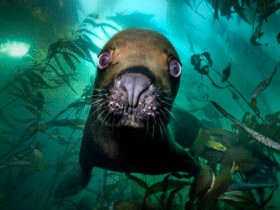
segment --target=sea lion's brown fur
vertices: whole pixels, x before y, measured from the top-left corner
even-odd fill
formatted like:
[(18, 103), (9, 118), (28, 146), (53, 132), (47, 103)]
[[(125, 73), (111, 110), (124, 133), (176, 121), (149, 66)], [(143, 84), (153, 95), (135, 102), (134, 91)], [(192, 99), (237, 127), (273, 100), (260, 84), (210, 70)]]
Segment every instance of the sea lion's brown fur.
[(169, 56), (173, 56), (178, 59), (180, 59), (175, 49), (169, 41), (165, 37), (158, 33), (150, 30), (129, 29), (120, 32), (113, 37), (104, 47), (102, 51), (107, 51), (111, 53), (113, 65), (107, 70), (103, 74), (98, 74), (95, 83), (95, 87), (104, 87), (110, 83), (115, 76), (125, 69), (135, 66), (144, 66), (148, 67), (151, 72), (156, 76), (157, 82), (161, 82), (161, 87), (167, 92), (173, 91), (173, 97), (175, 97), (179, 83), (173, 87), (171, 87), (170, 77), (168, 73), (168, 60)]

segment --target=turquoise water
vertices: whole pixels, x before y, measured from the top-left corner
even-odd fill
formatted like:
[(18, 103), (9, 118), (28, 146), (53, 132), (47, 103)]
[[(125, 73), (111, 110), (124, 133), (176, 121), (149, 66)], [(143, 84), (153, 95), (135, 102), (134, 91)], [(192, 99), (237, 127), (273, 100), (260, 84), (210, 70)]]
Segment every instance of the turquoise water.
[[(89, 103), (92, 85), (96, 74), (97, 55), (108, 40), (119, 31), (133, 27), (145, 28), (159, 32), (168, 38), (177, 50), (183, 66), (179, 91), (173, 109), (181, 108), (193, 114), (210, 128), (203, 137), (197, 136), (196, 146), (191, 147), (200, 162), (211, 166), (218, 181), (224, 186), (234, 183), (247, 183), (246, 187), (229, 188), (223, 189), (215, 185), (217, 193), (202, 201), (201, 209), (279, 209), (279, 191), (275, 185), (278, 181), (278, 152), (267, 148), (242, 129), (216, 109), (209, 101), (214, 101), (245, 125), (268, 137), (273, 141), (280, 142), (279, 128), (280, 80), (279, 71), (272, 75), (274, 69), (279, 69), (280, 43), (276, 36), (280, 33), (279, 22), (280, 18), (279, 1), (255, 1), (264, 12), (274, 7), (276, 11), (262, 23), (261, 31), (265, 33), (258, 40), (251, 39), (257, 27), (260, 13), (254, 13), (256, 5), (252, 2), (249, 7), (244, 0), (244, 12), (250, 24), (240, 14), (236, 14), (232, 5), (229, 19), (218, 10), (218, 20), (215, 16), (215, 7), (210, 3), (217, 1), (157, 0), (151, 1), (145, 0), (132, 2), (128, 0), (70, 1), (1, 1), (0, 3), (0, 129), (0, 209), (122, 209), (184, 209), (189, 199), (189, 183), (194, 180), (166, 174), (158, 176), (138, 174), (129, 175), (95, 168), (89, 185), (77, 195), (56, 200), (53, 195), (56, 187), (69, 173), (78, 160), (80, 144), (86, 119), (89, 111)], [(210, 52), (212, 63), (208, 76), (197, 71), (191, 63), (191, 55)], [(79, 35), (87, 36), (85, 48), (79, 48), (82, 53), (70, 43), (76, 43)], [(230, 65), (231, 71), (226, 81), (221, 81), (223, 70)], [(271, 81), (256, 94), (257, 86), (271, 76)], [(11, 43), (15, 43), (16, 57), (7, 50)], [(29, 51), (26, 55), (21, 55), (27, 50), (17, 43), (26, 44)], [(70, 62), (64, 52), (73, 53)], [(220, 6), (225, 2), (237, 2), (237, 1), (218, 1)], [(257, 102), (255, 107), (253, 99), (255, 93)], [(220, 169), (226, 165), (225, 170)], [(202, 57), (207, 64), (207, 59)]]

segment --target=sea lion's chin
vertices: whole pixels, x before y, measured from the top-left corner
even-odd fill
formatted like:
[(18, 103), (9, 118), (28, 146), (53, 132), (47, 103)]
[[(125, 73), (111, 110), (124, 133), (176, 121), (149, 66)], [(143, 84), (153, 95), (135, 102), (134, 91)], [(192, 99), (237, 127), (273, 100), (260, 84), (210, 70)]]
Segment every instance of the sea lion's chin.
[(154, 110), (151, 110), (151, 105), (150, 107), (149, 103), (144, 104), (143, 102), (143, 106), (139, 105), (137, 108), (126, 107), (122, 109), (117, 109), (113, 111), (109, 108), (108, 110), (109, 112), (107, 120), (108, 124), (115, 127), (122, 127), (129, 128), (137, 130), (147, 130), (149, 126), (153, 126), (153, 123), (157, 122), (157, 116), (160, 117), (160, 114), (158, 110), (159, 108), (155, 106), (154, 105)]
[(145, 124), (142, 119), (141, 121), (138, 117), (133, 114), (124, 113), (118, 124), (119, 124), (120, 127), (128, 127), (136, 129), (143, 129), (145, 128)]

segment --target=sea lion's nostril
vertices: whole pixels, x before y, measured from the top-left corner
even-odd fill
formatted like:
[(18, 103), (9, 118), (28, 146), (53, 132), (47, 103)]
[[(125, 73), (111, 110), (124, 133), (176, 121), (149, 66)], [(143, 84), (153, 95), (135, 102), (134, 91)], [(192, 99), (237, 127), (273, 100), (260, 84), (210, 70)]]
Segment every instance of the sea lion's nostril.
[(121, 76), (121, 86), (126, 90), (128, 99), (129, 107), (135, 108), (136, 107), (137, 107), (139, 99), (143, 92), (150, 86), (151, 82), (149, 78), (145, 75), (138, 73), (127, 73)]

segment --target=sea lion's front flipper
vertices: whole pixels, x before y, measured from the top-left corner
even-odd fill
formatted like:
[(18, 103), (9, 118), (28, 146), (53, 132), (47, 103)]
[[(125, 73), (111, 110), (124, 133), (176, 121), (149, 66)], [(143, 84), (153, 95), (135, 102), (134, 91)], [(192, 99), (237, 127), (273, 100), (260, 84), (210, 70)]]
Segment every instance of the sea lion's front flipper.
[(54, 195), (55, 198), (62, 198), (67, 196), (71, 196), (76, 194), (87, 185), (90, 179), (91, 175), (91, 170), (83, 170), (80, 165), (81, 164), (76, 164), (74, 168), (70, 171), (68, 172), (64, 178), (58, 185), (56, 188)]

